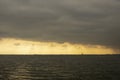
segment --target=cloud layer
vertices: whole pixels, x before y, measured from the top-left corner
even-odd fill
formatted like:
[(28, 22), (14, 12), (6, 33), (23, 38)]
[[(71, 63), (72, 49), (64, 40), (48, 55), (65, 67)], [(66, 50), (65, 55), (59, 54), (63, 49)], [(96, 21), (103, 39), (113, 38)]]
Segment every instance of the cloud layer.
[(29, 40), (45, 41), (64, 42), (78, 43), (96, 45), (102, 45), (106, 46), (120, 49), (120, 0), (0, 0), (0, 37), (3, 38), (8, 37), (13, 38), (17, 38)]

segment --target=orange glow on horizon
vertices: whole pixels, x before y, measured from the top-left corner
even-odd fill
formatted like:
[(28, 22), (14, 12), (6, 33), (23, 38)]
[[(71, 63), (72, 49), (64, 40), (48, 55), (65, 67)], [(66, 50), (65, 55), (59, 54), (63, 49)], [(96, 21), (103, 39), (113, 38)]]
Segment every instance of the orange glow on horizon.
[(88, 54), (113, 54), (115, 53), (113, 49), (109, 48), (104, 47), (106, 46), (94, 45), (90, 45), (76, 44), (72, 44), (67, 42), (65, 43), (49, 42), (36, 42), (23, 40), (13, 39), (6, 38), (1, 40), (0, 41), (0, 54), (29, 54), (27, 55), (36, 54), (83, 54), (81, 53)]

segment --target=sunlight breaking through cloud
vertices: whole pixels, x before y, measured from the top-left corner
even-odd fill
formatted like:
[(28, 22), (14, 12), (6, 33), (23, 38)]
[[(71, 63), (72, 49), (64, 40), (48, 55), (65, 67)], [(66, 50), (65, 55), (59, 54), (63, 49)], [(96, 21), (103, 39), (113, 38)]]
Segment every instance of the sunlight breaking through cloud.
[(94, 45), (88, 45), (78, 44), (74, 44), (66, 42), (64, 43), (48, 42), (43, 42), (29, 41), (16, 39), (12, 39), (6, 38), (8, 39), (2, 39), (0, 42), (1, 45), (0, 46), (1, 50), (0, 48), (0, 54), (28, 54), (26, 55), (41, 54), (39, 55), (44, 54), (74, 54), (72, 55), (79, 54), (113, 54), (115, 53), (113, 49), (105, 47), (106, 46)]

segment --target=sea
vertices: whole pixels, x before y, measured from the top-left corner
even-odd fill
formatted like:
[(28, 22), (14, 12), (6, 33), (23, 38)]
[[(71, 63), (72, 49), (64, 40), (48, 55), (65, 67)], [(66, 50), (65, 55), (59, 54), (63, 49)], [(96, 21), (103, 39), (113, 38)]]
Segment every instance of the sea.
[(0, 80), (120, 80), (120, 55), (0, 55)]

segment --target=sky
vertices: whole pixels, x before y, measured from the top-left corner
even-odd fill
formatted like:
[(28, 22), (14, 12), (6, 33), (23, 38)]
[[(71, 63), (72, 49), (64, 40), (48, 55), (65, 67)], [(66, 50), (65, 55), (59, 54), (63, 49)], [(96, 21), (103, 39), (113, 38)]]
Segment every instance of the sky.
[[(90, 54), (106, 54), (119, 53), (120, 51), (120, 0), (0, 0), (0, 48), (3, 50), (0, 50), (0, 54), (9, 53), (21, 54), (22, 53), (35, 53), (39, 54), (46, 53), (52, 54), (53, 53), (64, 54), (68, 53), (75, 54), (79, 54), (83, 53)], [(43, 47), (42, 48), (46, 48), (45, 50), (41, 50), (41, 48), (41, 42)], [(36, 50), (34, 50), (30, 52), (34, 45)], [(61, 48), (65, 48), (65, 50), (61, 49)], [(10, 48), (11, 44), (13, 47)], [(53, 45), (54, 46), (49, 46), (49, 45)], [(25, 45), (27, 46), (22, 46)]]

